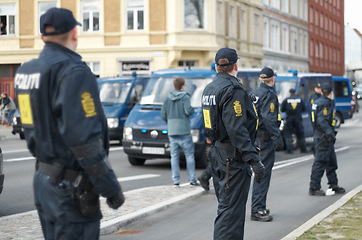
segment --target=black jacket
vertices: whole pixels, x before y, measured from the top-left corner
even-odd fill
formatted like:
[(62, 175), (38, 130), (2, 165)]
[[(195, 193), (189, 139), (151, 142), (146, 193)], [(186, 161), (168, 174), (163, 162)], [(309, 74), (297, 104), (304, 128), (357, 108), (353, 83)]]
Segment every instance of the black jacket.
[[(38, 58), (25, 63), (18, 69), (15, 78), (15, 84), (24, 131), (29, 150), (38, 161), (50, 163), (57, 161), (69, 169), (81, 171), (107, 160), (109, 145), (107, 123), (99, 97), (98, 88), (95, 77), (85, 63), (81, 61), (81, 56), (67, 48), (54, 43), (46, 43)], [(97, 177), (89, 177), (94, 186), (93, 191), (107, 198), (116, 195), (120, 190), (120, 186), (112, 169), (109, 168), (105, 174)]]
[(306, 107), (304, 102), (302, 98), (294, 94), (290, 96), (283, 100), (281, 107), (281, 111), (284, 112), (286, 112), (287, 119), (290, 117), (292, 117), (302, 120), (302, 112), (306, 111)]
[(334, 129), (335, 122), (334, 117), (334, 110), (332, 104), (332, 100), (324, 96), (322, 96), (316, 100), (313, 104), (312, 109), (312, 115), (314, 115), (315, 131), (316, 129), (315, 134), (320, 138), (323, 134), (327, 137), (331, 137), (335, 136)]
[(260, 124), (259, 131), (264, 131), (268, 133), (273, 142), (274, 146), (281, 145), (283, 141), (280, 134), (279, 127), (281, 122), (281, 118), (279, 110), (279, 104), (278, 99), (275, 93), (274, 88), (269, 86), (263, 82), (262, 82), (259, 87), (251, 92), (250, 95), (254, 95), (253, 99), (255, 105), (256, 105), (260, 120)]
[(202, 104), (204, 124), (206, 136), (210, 138), (211, 142), (219, 141), (223, 143), (229, 143), (240, 152), (244, 161), (255, 160), (259, 159), (258, 154), (254, 146), (255, 135), (258, 125), (258, 117), (254, 106), (245, 90), (236, 78), (226, 73), (218, 73), (216, 79), (207, 85), (203, 92), (202, 99)]

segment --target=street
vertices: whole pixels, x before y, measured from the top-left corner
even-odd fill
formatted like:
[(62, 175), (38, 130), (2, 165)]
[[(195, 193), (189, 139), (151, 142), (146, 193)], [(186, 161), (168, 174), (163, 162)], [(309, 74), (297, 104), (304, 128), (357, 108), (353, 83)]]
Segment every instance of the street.
[[(274, 222), (266, 223), (254, 222), (250, 221), (250, 198), (247, 204), (247, 212), (245, 230), (245, 239), (280, 239), (324, 209), (339, 199), (342, 195), (337, 195), (329, 197), (313, 197), (308, 195), (309, 179), (312, 162), (312, 154), (301, 154), (297, 151), (292, 155), (288, 155), (283, 152), (278, 152), (274, 169), (267, 203), (274, 218)], [(216, 215), (217, 203), (214, 191), (210, 191), (197, 198), (173, 206), (166, 210), (144, 218), (129, 225), (124, 230), (134, 230), (137, 234), (102, 235), (101, 239), (204, 239), (212, 239), (213, 231), (213, 222)], [(3, 132), (11, 129), (3, 129), (0, 133), (1, 137), (6, 136), (0, 142), (4, 157), (5, 186), (3, 192), (0, 196), (0, 217), (28, 211), (35, 210), (32, 191), (32, 179), (35, 161), (27, 151), (25, 142), (17, 137)], [(362, 131), (362, 114), (357, 114), (350, 120), (346, 121), (338, 131), (336, 146), (339, 166), (337, 172), (340, 185), (344, 187), (349, 191), (362, 183), (362, 177), (360, 173), (362, 152), (360, 135)], [(147, 160), (145, 165), (136, 167), (129, 164), (121, 146), (115, 144), (111, 146), (110, 161), (120, 181), (124, 191), (132, 190), (150, 186), (171, 185), (171, 173), (169, 160)], [(182, 184), (187, 182), (186, 170), (183, 166), (181, 173)], [(322, 182), (323, 190), (327, 189), (327, 180), (323, 177)], [(199, 168), (197, 175), (202, 172)]]

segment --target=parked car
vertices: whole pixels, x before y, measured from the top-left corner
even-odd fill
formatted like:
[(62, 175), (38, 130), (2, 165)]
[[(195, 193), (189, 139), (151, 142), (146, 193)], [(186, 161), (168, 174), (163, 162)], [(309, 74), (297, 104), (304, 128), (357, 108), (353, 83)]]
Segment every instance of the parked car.
[(3, 157), (1, 147), (0, 148), (0, 195), (3, 189), (4, 183), (3, 163)]
[(24, 130), (21, 123), (20, 113), (18, 109), (17, 109), (13, 116), (12, 121), (12, 125), (13, 131), (12, 129), (12, 134), (19, 134), (20, 139), (25, 139)]

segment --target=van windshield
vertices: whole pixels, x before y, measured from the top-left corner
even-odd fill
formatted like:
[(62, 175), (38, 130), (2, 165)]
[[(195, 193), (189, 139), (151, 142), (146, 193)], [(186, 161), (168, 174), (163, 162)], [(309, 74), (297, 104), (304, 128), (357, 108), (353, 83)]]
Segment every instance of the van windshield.
[(296, 87), (296, 82), (294, 81), (275, 81), (275, 88), (279, 103), (280, 101), (280, 103), (286, 98), (290, 96), (289, 91), (291, 88), (295, 89)]
[[(158, 78), (152, 78), (147, 86), (143, 95), (140, 102), (140, 105), (162, 105), (169, 93), (174, 90), (173, 82), (176, 77), (160, 77)], [(185, 78), (185, 91), (189, 93), (191, 97), (191, 107), (201, 107), (201, 99), (202, 93), (207, 84), (211, 82), (214, 78)]]
[(100, 99), (102, 103), (124, 103), (126, 100), (132, 84), (131, 82), (113, 82), (115, 83), (110, 82), (107, 82), (103, 83), (99, 83), (99, 85)]

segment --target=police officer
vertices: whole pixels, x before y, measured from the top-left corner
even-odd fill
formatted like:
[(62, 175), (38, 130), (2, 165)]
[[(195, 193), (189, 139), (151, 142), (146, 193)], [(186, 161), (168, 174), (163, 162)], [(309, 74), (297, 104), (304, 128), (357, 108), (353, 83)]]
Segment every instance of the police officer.
[(252, 174), (249, 163), (254, 170), (256, 182), (260, 182), (264, 172), (264, 167), (258, 159), (258, 153), (254, 145), (255, 133), (256, 135), (258, 117), (254, 107), (246, 91), (242, 86), (236, 77), (238, 68), (236, 63), (238, 59), (236, 51), (230, 48), (222, 48), (216, 54), (215, 59), (217, 75), (215, 80), (207, 85), (203, 92), (202, 99), (203, 117), (206, 136), (211, 140), (212, 144), (209, 151), (209, 157), (211, 164), (213, 180), (216, 194), (218, 201), (218, 207), (217, 216), (214, 223), (214, 239), (243, 239), (245, 218), (245, 208)]
[(18, 69), (15, 78), (15, 84), (21, 117), (28, 148), (37, 161), (33, 182), (35, 202), (45, 239), (99, 239), (101, 214), (99, 202), (99, 195), (106, 197), (109, 208), (118, 209), (124, 202), (124, 197), (116, 177), (108, 162), (109, 144), (106, 119), (100, 102), (96, 80), (91, 71), (75, 51), (77, 46), (77, 31), (76, 26), (81, 24), (76, 21), (71, 11), (61, 8), (52, 8), (40, 17), (40, 27), (41, 37), (45, 45), (38, 58), (25, 63)]
[(315, 160), (312, 167), (309, 194), (319, 196), (324, 196), (325, 194), (321, 187), (321, 179), (325, 170), (329, 186), (335, 193), (344, 193), (345, 189), (338, 186), (338, 180), (336, 172), (338, 166), (334, 146), (336, 139), (336, 133), (334, 130), (334, 111), (331, 98), (332, 94), (332, 86), (328, 83), (322, 84), (322, 96), (315, 101), (312, 106), (312, 113), (314, 120), (313, 124), (315, 128), (314, 134), (315, 154)]
[(310, 100), (310, 104), (312, 105), (316, 99), (317, 100), (321, 95), (321, 85), (318, 81), (314, 89), (314, 93), (311, 95)]
[(284, 128), (284, 132), (286, 141), (286, 147), (287, 153), (293, 153), (292, 136), (295, 130), (297, 137), (298, 143), (300, 147), (301, 152), (307, 152), (304, 135), (304, 130), (302, 122), (302, 112), (306, 111), (306, 107), (304, 103), (303, 99), (295, 94), (295, 89), (289, 89), (290, 94), (291, 95), (282, 101), (281, 111), (286, 113), (286, 119)]
[(284, 147), (282, 138), (280, 134), (279, 127), (281, 119), (278, 100), (274, 88), (274, 71), (270, 68), (266, 67), (261, 70), (259, 79), (261, 82), (260, 87), (250, 93), (250, 95), (253, 100), (258, 112), (260, 122), (260, 126), (258, 131), (255, 145), (260, 147), (260, 152), (261, 160), (265, 168), (265, 175), (263, 179), (260, 183), (254, 181), (253, 188), (252, 197), (251, 220), (256, 221), (268, 222), (272, 220), (269, 209), (266, 208), (266, 200), (271, 178), (271, 174), (275, 159), (275, 150), (282, 150)]

